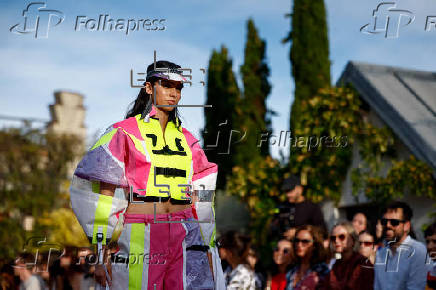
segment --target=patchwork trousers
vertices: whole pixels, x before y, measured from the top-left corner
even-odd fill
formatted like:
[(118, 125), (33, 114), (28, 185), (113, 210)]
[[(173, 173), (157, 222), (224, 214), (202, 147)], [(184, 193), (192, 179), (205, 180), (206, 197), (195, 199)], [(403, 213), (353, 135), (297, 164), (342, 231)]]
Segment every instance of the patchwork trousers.
[(214, 289), (214, 282), (207, 254), (207, 248), (202, 239), (200, 227), (193, 216), (191, 208), (174, 213), (150, 215), (136, 214), (125, 214), (125, 218), (123, 231), (118, 241), (119, 251), (112, 255), (112, 284), (111, 289), (136, 290), (154, 289), (158, 290), (165, 289), (177, 290), (188, 289)]

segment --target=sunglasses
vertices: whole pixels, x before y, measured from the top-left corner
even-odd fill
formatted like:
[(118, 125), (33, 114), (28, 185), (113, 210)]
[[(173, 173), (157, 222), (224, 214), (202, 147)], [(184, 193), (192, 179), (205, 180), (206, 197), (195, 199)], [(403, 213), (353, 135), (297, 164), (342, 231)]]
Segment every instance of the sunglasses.
[(330, 238), (331, 242), (336, 242), (336, 240), (338, 237), (340, 241), (344, 241), (346, 237), (346, 235), (345, 234), (341, 234), (336, 236), (335, 235), (331, 235)]
[(429, 244), (431, 242), (435, 244), (436, 244), (436, 239), (426, 239), (426, 243)]
[(374, 243), (369, 241), (359, 241), (360, 246), (362, 246), (362, 245), (366, 247), (370, 247), (373, 246)]
[(405, 221), (406, 220), (393, 219), (389, 219), (383, 218), (381, 219), (381, 223), (384, 227), (385, 226), (390, 222), (391, 225), (395, 227), (399, 225), (400, 223), (404, 223)]
[(307, 239), (301, 239), (295, 238), (294, 237), (293, 242), (295, 245), (301, 242), (304, 245), (308, 245), (308, 244), (313, 242), (313, 240)]
[[(283, 254), (288, 254), (292, 251), (291, 250), (290, 248), (283, 248), (281, 252), (283, 252)], [(274, 252), (280, 252), (280, 250), (277, 246), (275, 249), (274, 247)]]

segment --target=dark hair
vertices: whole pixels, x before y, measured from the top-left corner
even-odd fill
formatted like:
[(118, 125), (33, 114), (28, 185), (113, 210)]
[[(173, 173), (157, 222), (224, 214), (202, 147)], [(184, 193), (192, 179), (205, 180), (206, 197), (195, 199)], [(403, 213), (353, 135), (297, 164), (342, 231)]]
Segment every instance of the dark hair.
[(22, 252), (24, 253), (20, 253), (15, 261), (15, 264), (25, 264), (26, 269), (31, 270), (35, 265), (35, 257), (32, 253), (26, 252)]
[(413, 216), (413, 212), (411, 208), (407, 203), (400, 201), (394, 201), (389, 204), (386, 207), (383, 211), (382, 214), (383, 215), (388, 211), (395, 210), (401, 208), (403, 213), (403, 219), (410, 222)]
[[(310, 265), (313, 266), (320, 263), (325, 262), (326, 262), (327, 258), (327, 252), (325, 249), (323, 245), (324, 240), (323, 239), (323, 235), (321, 231), (317, 226), (307, 225), (302, 225), (297, 228), (295, 235), (296, 238), (298, 234), (298, 233), (304, 230), (309, 232), (312, 237), (313, 241), (313, 248), (312, 255), (310, 259)], [(295, 255), (295, 258), (298, 264), (300, 261), (300, 257), (299, 257)], [(294, 248), (296, 245), (294, 242), (293, 244)]]
[(369, 235), (373, 238), (374, 242), (376, 241), (376, 237), (375, 234), (373, 234), (370, 230), (366, 229), (367, 230), (364, 230), (359, 233), (358, 234), (359, 237), (364, 234), (368, 234)]
[(285, 179), (283, 182), (281, 189), (283, 192), (287, 192), (292, 190), (297, 186), (301, 186), (300, 178), (294, 175), (289, 176), (291, 177)]
[(220, 239), (219, 244), (220, 242), (220, 247), (229, 250), (232, 254), (232, 255), (238, 262), (238, 264), (245, 264), (246, 259), (248, 252), (249, 247), (250, 249), (251, 243), (251, 239), (249, 236), (239, 233), (235, 231), (226, 231)]
[(436, 234), (436, 222), (434, 222), (426, 228), (424, 232), (424, 236), (426, 237), (431, 236), (435, 234)]
[[(136, 115), (144, 113), (144, 115), (150, 112), (152, 107), (153, 100), (151, 95), (146, 92), (145, 88), (146, 87), (141, 88), (135, 101), (130, 104), (131, 107), (126, 114), (125, 119), (136, 116)], [(174, 70), (182, 67), (174, 63), (167, 61), (161, 60), (156, 62), (156, 68), (166, 68)], [(176, 120), (179, 114), (176, 106), (169, 114), (168, 121), (172, 121), (180, 130), (181, 121), (177, 124)], [(153, 76), (151, 77), (147, 77), (145, 82), (142, 84), (145, 86), (146, 82), (150, 82), (153, 87), (159, 78)], [(151, 71), (153, 71), (155, 63), (151, 63), (147, 68), (147, 75)]]

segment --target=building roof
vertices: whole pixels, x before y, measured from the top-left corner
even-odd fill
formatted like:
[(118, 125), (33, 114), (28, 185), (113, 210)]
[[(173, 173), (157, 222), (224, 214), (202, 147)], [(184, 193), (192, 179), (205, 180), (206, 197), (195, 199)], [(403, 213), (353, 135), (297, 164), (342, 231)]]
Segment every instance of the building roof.
[(386, 66), (354, 61), (349, 61), (341, 76), (337, 82), (337, 86), (346, 83), (351, 83), (361, 96), (379, 116), (393, 131), (417, 158), (427, 163), (436, 171), (436, 72), (414, 70), (398, 67)]

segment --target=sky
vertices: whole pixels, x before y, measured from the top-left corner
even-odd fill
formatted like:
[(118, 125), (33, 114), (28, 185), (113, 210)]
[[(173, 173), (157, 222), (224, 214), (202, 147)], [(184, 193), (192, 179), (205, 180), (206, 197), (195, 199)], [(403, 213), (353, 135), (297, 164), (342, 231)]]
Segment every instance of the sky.
[[(267, 42), (266, 57), (271, 73), (269, 79), (272, 89), (267, 102), (268, 108), (278, 113), (273, 119), (273, 130), (278, 134), (283, 130), (289, 130), (289, 117), (294, 88), (289, 57), (290, 43), (283, 44), (281, 40), (286, 37), (290, 29), (290, 18), (284, 15), (291, 13), (293, 1), (235, 0), (210, 1), (204, 0), (162, 1), (62, 0), (39, 1), (45, 4), (45, 10), (54, 10), (47, 36), (35, 38), (35, 33), (19, 34), (9, 30), (18, 23), (21, 28), (24, 20), (23, 11), (32, 1), (0, 1), (0, 115), (34, 118), (49, 120), (49, 105), (54, 103), (54, 91), (63, 90), (84, 94), (84, 104), (87, 111), (85, 123), (90, 140), (112, 124), (123, 119), (130, 103), (136, 98), (139, 88), (130, 88), (130, 70), (143, 73), (149, 64), (153, 62), (153, 51), (157, 52), (157, 58), (170, 60), (192, 70), (193, 86), (183, 89), (181, 104), (205, 104), (206, 91), (200, 82), (207, 78), (199, 69), (206, 68), (213, 49), (219, 49), (222, 44), (226, 46), (233, 61), (233, 69), (240, 81), (239, 69), (243, 62), (247, 20), (252, 17), (260, 35)], [(434, 16), (436, 21), (436, 2), (432, 0), (402, 0), (394, 2), (392, 9), (408, 11), (400, 18), (398, 36), (387, 39), (383, 33), (373, 34), (360, 32), (360, 27), (373, 22), (373, 11), (383, 2), (371, 0), (325, 0), (328, 24), (332, 83), (336, 83), (349, 60), (436, 72), (436, 27), (430, 27), (430, 31), (425, 31), (427, 16)], [(131, 25), (141, 19), (158, 19), (163, 21), (155, 26), (158, 30), (146, 30), (141, 26), (139, 30), (125, 31), (91, 30), (93, 21), (99, 19), (99, 15), (107, 15), (115, 21), (132, 20)], [(203, 108), (181, 108), (182, 122), (198, 139), (204, 124)], [(378, 14), (379, 25), (390, 12), (392, 24), (398, 11), (390, 11)], [(278, 157), (278, 151), (288, 152), (288, 148), (272, 146), (271, 151), (274, 157)], [(11, 125), (8, 121), (0, 120), (0, 127)], [(59, 18), (55, 15), (61, 15), (64, 21), (54, 27)], [(41, 16), (40, 27), (48, 27)], [(415, 18), (407, 25), (409, 15)], [(82, 21), (75, 30), (77, 19)], [(83, 24), (89, 20), (87, 29)]]

